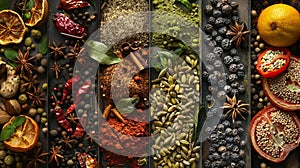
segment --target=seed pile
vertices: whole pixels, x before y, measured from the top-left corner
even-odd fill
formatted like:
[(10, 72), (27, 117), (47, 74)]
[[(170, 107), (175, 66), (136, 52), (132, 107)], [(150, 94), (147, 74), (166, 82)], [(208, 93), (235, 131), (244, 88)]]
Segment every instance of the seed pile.
[(195, 140), (193, 136), (196, 130), (194, 129), (195, 119), (199, 110), (200, 86), (198, 59), (192, 54), (183, 56), (183, 60), (179, 59), (182, 63), (168, 60), (168, 67), (162, 70), (158, 76), (158, 78), (153, 80), (152, 90), (150, 94), (151, 105), (150, 109), (150, 113), (153, 119), (152, 129), (153, 143), (151, 151), (154, 161), (154, 166), (184, 167), (187, 166), (196, 167), (195, 161), (200, 159), (199, 150), (200, 152), (200, 146), (196, 145)]
[(149, 22), (148, 18), (147, 11), (149, 11), (149, 6), (147, 0), (132, 0), (128, 1), (116, 0), (107, 0), (103, 2), (101, 8), (102, 12), (101, 17), (101, 26), (102, 26), (100, 34), (101, 41), (108, 46), (113, 46), (117, 51), (120, 47), (120, 44), (124, 41), (134, 40), (137, 41), (145, 42), (149, 39), (147, 33), (138, 33), (141, 32), (149, 32)]

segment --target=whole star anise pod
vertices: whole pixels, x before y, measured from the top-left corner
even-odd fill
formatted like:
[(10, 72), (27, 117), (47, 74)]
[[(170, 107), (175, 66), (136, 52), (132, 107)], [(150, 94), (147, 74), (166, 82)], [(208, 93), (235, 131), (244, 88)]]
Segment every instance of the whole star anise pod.
[(39, 163), (46, 164), (46, 161), (42, 159), (45, 156), (49, 154), (50, 153), (44, 152), (42, 150), (42, 146), (41, 146), (37, 149), (35, 149), (33, 155), (30, 156), (28, 161), (29, 161), (26, 166), (26, 168), (38, 168), (38, 165)]
[(56, 60), (50, 69), (51, 71), (55, 73), (55, 76), (57, 80), (59, 77), (60, 72), (64, 69), (63, 68)]
[(25, 81), (23, 84), (20, 85), (23, 87), (25, 87), (29, 90), (31, 90), (35, 85), (36, 84), (38, 83), (37, 78), (37, 74), (33, 76), (31, 75), (33, 74), (29, 74), (29, 77), (25, 76), (26, 75), (22, 76)]
[(60, 149), (61, 151), (62, 146), (57, 146), (59, 147), (52, 146), (50, 151), (51, 155), (50, 158), (49, 163), (53, 163), (52, 162), (54, 159), (58, 167), (60, 162), (59, 160), (60, 158), (63, 159), (64, 157), (64, 156), (60, 154)]
[(23, 74), (21, 75), (26, 76), (26, 73), (32, 74), (32, 71), (35, 70), (35, 66), (30, 62), (36, 58), (34, 56), (30, 56), (30, 50), (27, 50), (25, 54), (22, 53), (21, 50), (18, 50), (18, 56), (16, 60), (13, 62), (16, 62), (18, 64), (16, 68), (15, 74)]
[(225, 34), (228, 36), (233, 36), (231, 40), (231, 42), (235, 42), (237, 48), (238, 47), (239, 47), (242, 41), (246, 41), (244, 37), (244, 35), (249, 33), (251, 31), (249, 30), (244, 31), (244, 24), (243, 22), (240, 26), (236, 21), (234, 26), (230, 25), (230, 30)]
[(228, 109), (228, 110), (225, 115), (226, 116), (230, 115), (231, 113), (232, 118), (232, 122), (234, 123), (238, 114), (240, 116), (244, 119), (246, 118), (241, 114), (243, 113), (248, 114), (248, 110), (245, 107), (249, 106), (249, 104), (241, 104), (241, 100), (237, 100), (235, 94), (232, 99), (226, 95), (227, 100), (228, 101), (223, 104), (225, 105), (220, 108), (227, 109)]
[(69, 54), (68, 52), (65, 56), (65, 58), (69, 58), (69, 59), (73, 60), (77, 61), (76, 60), (81, 64), (83, 64), (84, 63), (83, 54), (80, 54), (80, 53), (83, 49), (77, 41), (73, 47), (69, 47), (69, 51), (70, 49)]
[(31, 92), (27, 92), (28, 96), (29, 94), (29, 98), (32, 102), (32, 105), (37, 105), (35, 106), (42, 107), (43, 105), (43, 101), (45, 101), (46, 100), (44, 94), (45, 96), (45, 93), (41, 93), (40, 87), (38, 86), (39, 87), (34, 87), (32, 94)]
[(55, 57), (53, 58), (64, 57), (65, 54), (64, 51), (66, 47), (67, 46), (60, 46), (63, 44), (59, 43), (61, 44), (57, 44), (54, 40), (53, 43), (53, 45), (48, 47), (50, 48), (50, 51), (51, 49), (50, 55), (52, 55)]

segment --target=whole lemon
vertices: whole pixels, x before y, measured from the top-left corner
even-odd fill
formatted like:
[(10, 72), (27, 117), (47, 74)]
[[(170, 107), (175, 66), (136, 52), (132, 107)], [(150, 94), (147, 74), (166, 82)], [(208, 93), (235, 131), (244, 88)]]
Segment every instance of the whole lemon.
[(299, 39), (300, 35), (300, 15), (298, 11), (294, 8), (291, 6), (284, 4), (276, 4), (268, 7), (263, 10), (259, 16), (257, 25), (258, 31), (263, 40), (267, 43), (272, 46), (279, 47), (285, 47), (289, 46), (293, 44)]

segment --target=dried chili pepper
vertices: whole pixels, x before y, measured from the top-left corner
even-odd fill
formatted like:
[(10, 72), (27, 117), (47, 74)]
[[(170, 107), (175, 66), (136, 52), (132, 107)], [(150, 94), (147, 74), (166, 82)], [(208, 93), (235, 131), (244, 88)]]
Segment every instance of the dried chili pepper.
[(60, 0), (60, 4), (58, 5), (58, 9), (70, 10), (74, 9), (83, 8), (91, 5), (85, 0)]
[(71, 78), (65, 83), (64, 88), (62, 92), (63, 92), (61, 102), (65, 102), (63, 101), (65, 100), (67, 96), (70, 92), (72, 89), (72, 85), (77, 83), (80, 79), (77, 75), (76, 77)]
[(82, 95), (87, 93), (91, 86), (91, 81), (87, 80), (76, 92), (76, 100), (75, 104), (77, 104), (80, 100), (80, 98)]
[(88, 154), (84, 152), (85, 153), (79, 153), (77, 154), (77, 158), (79, 162), (81, 168), (94, 168), (98, 167), (98, 163), (96, 158), (94, 158)]
[(85, 132), (85, 131), (81, 124), (79, 123), (77, 123), (76, 127), (73, 133), (71, 134), (77, 138), (82, 138)]
[(69, 18), (69, 17), (62, 13), (56, 13), (54, 16), (53, 21), (56, 28), (61, 34), (72, 37), (77, 38), (82, 38), (86, 36), (87, 34), (87, 30), (82, 26), (76, 23)]
[(76, 107), (75, 104), (71, 104), (73, 105), (70, 105), (65, 114), (65, 116), (69, 115), (70, 113), (74, 111)]
[(74, 130), (71, 127), (70, 122), (66, 120), (66, 119), (63, 112), (62, 108), (58, 105), (58, 102), (56, 96), (53, 94), (54, 97), (56, 102), (54, 103), (56, 104), (54, 109), (53, 112), (55, 115), (57, 122), (65, 129), (69, 132), (71, 132)]

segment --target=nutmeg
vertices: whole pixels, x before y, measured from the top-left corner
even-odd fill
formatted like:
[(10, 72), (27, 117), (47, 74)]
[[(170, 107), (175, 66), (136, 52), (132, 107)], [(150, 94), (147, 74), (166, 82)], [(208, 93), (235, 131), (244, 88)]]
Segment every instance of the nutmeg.
[(10, 120), (11, 116), (9, 114), (2, 110), (0, 110), (0, 125), (2, 125), (6, 123)]
[(21, 113), (21, 107), (19, 103), (16, 99), (10, 99), (12, 100), (8, 100), (4, 102), (5, 108), (7, 113), (11, 114), (12, 115), (17, 115)]

